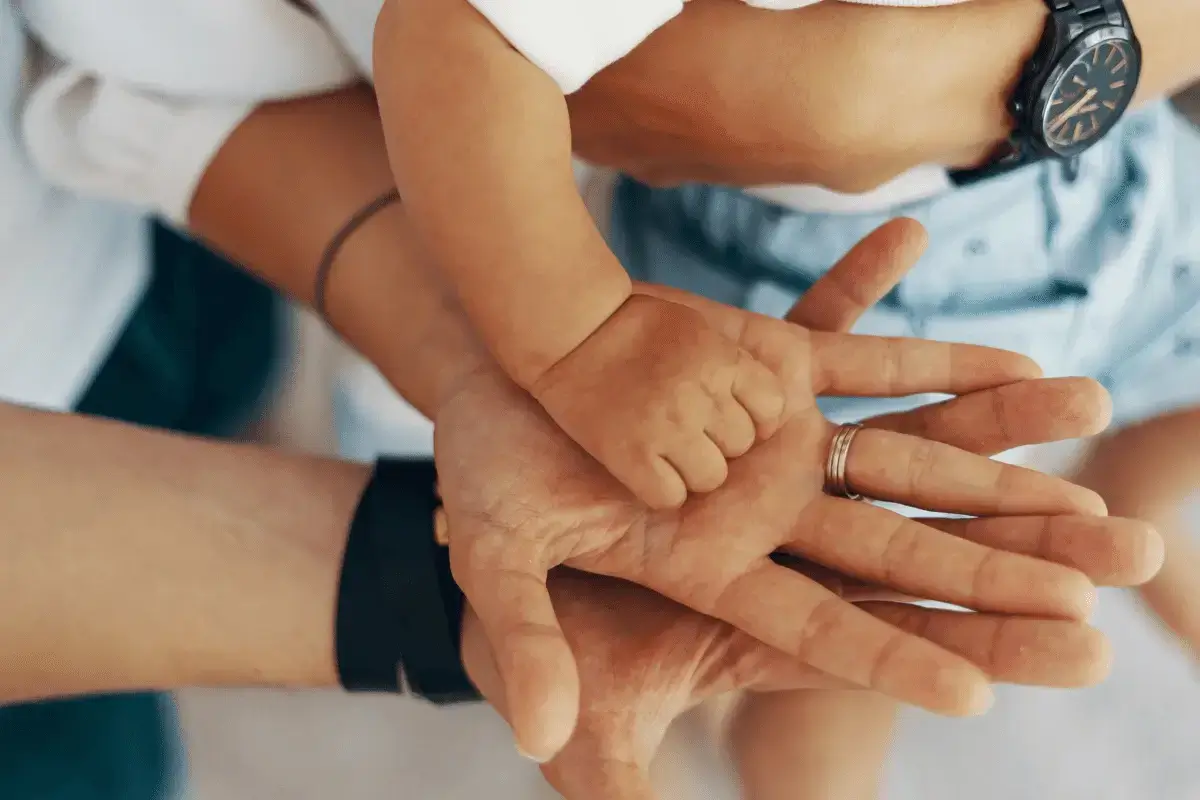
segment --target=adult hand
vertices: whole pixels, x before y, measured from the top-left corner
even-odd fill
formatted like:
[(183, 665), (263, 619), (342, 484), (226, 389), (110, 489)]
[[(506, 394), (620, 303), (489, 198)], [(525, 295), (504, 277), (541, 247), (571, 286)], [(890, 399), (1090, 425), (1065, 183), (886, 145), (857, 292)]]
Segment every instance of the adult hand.
[[(730, 694), (708, 706), (711, 728), (727, 743), (747, 796), (771, 796), (803, 774), (817, 768), (832, 785), (831, 792), (860, 796), (877, 795), (886, 753), (891, 744), (898, 704), (888, 698), (868, 692), (814, 691), (810, 687), (782, 692)], [(918, 261), (928, 241), (922, 226), (913, 220), (896, 219), (876, 232), (880, 248), (897, 254), (889, 270), (868, 252), (851, 253), (840, 269), (827, 275), (808, 291), (786, 316), (789, 321), (807, 328), (832, 332), (851, 330), (861, 316), (887, 294), (903, 276), (905, 267)], [(1029, 521), (998, 517), (988, 521), (927, 520), (927, 524), (962, 533), (993, 525), (987, 541), (993, 545), (1058, 561), (1063, 536), (1088, 537), (1091, 518), (1050, 518), (1057, 531), (1047, 539)], [(1123, 587), (1145, 583), (1162, 562), (1162, 549), (1157, 547), (1150, 560), (1120, 558), (1112, 562), (1067, 559), (1098, 585)], [(884, 587), (861, 584), (843, 576), (827, 576), (845, 598), (860, 602), (866, 599), (910, 600)], [(965, 449), (989, 456), (1004, 444), (982, 438), (955, 442)], [(838, 769), (836, 755), (851, 743), (862, 768), (849, 771)], [(827, 724), (833, 716), (837, 718), (814, 751), (811, 724)], [(1098, 485), (1080, 482), (1102, 493), (1112, 514), (1124, 512)], [(995, 536), (1006, 529), (1009, 537), (1007, 543)], [(937, 429), (927, 429), (924, 434), (937, 439)], [(1003, 427), (1004, 419), (996, 419), (990, 428)], [(1165, 568), (1149, 586), (1160, 584)], [(1136, 459), (1122, 458), (1119, 463), (1137, 463)], [(1157, 526), (1165, 539), (1169, 529)]]
[[(967, 538), (950, 535), (880, 508), (823, 495), (823, 465), (834, 430), (815, 408), (815, 395), (822, 391), (903, 395), (927, 391), (965, 394), (1030, 375), (1028, 364), (1010, 354), (956, 345), (811, 334), (795, 326), (693, 299), (719, 325), (745, 326), (741, 341), (784, 376), (790, 387), (790, 420), (775, 437), (732, 464), (728, 485), (714, 493), (691, 499), (679, 512), (646, 511), (555, 427), (526, 395), (492, 372), (469, 375), (439, 410), (435, 441), (455, 573), (498, 653), (519, 748), (542, 761), (564, 744), (573, 728), (579, 692), (573, 659), (543, 583), (550, 568), (562, 564), (639, 583), (709, 616), (717, 617), (837, 678), (946, 714), (977, 713), (989, 702), (985, 676), (958, 656), (857, 610), (817, 584), (773, 563), (770, 555), (781, 548), (873, 583), (981, 610), (1051, 617), (1081, 617), (1091, 604), (1091, 583), (1077, 570), (989, 546), (989, 542), (1019, 534), (986, 521), (963, 523)], [(1058, 527), (1041, 516), (1105, 511), (1096, 496), (1062, 481), (904, 434), (937, 428), (940, 441), (994, 440), (1010, 446), (1095, 433), (1107, 420), (1103, 391), (1092, 382), (1026, 384), (971, 394), (930, 410), (889, 417), (880, 428), (858, 434), (847, 471), (852, 486), (872, 497), (950, 513), (1033, 516), (1017, 525), (1026, 534)], [(1094, 540), (1065, 539), (1074, 560), (1113, 556), (1129, 526), (1098, 521)], [(989, 428), (1000, 413), (1009, 426)]]
[(985, 160), (1010, 133), (1011, 123), (1006, 107), (1013, 86), (1041, 35), (1047, 7), (1039, 0), (980, 0), (944, 8), (868, 7), (830, 1), (793, 12), (765, 11), (727, 0), (692, 0), (681, 14), (569, 99), (575, 148), (583, 158), (657, 184), (699, 181), (740, 186), (781, 183), (812, 183), (847, 192), (866, 191), (919, 164), (973, 165)]
[[(671, 722), (688, 709), (710, 697), (741, 688), (764, 691), (807, 688), (847, 688), (845, 684), (763, 644), (727, 624), (696, 613), (644, 589), (613, 579), (556, 569), (548, 584), (564, 633), (579, 662), (583, 690), (578, 725), (567, 747), (542, 770), (553, 786), (569, 800), (651, 800), (654, 796), (647, 770)], [(1110, 653), (1103, 635), (1079, 622), (1005, 618), (979, 614), (962, 614), (884, 603), (864, 606), (866, 612), (900, 629), (913, 632), (967, 660), (994, 680), (1068, 687), (1090, 685), (1105, 675)], [(464, 663), (476, 685), (501, 714), (512, 720), (501, 664), (477, 616), (468, 611), (463, 632)]]

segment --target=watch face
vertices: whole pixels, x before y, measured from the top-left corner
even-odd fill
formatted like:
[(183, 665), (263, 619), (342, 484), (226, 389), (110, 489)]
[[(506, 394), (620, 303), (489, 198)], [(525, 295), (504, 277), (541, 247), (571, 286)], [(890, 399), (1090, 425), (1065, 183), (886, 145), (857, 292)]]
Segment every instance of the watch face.
[(1132, 99), (1140, 70), (1139, 54), (1135, 44), (1129, 39), (1092, 36), (1072, 49), (1044, 90), (1042, 121), (1044, 139), (1049, 147), (1061, 156), (1070, 156), (1082, 152), (1101, 138), (1116, 124)]

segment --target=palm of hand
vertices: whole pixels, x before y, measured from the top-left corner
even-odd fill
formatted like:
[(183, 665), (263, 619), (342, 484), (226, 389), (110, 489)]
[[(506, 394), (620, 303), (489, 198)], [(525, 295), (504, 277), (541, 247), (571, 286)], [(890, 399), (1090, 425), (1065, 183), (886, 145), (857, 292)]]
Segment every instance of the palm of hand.
[[(543, 771), (554, 786), (568, 798), (648, 798), (647, 769), (671, 723), (685, 711), (712, 696), (742, 688), (792, 688), (840, 685), (719, 621), (690, 612), (653, 593), (624, 582), (557, 569), (548, 584), (571, 648), (579, 654), (583, 687), (579, 723), (569, 743)], [(481, 692), (507, 716), (505, 688), (497, 667), (496, 652), (476, 630), (477, 618), (468, 615), (464, 628), (464, 663)]]
[[(553, 754), (570, 735), (579, 690), (574, 663), (543, 582), (550, 568), (561, 564), (632, 581), (724, 621), (833, 675), (945, 713), (971, 713), (986, 701), (986, 679), (973, 665), (922, 639), (905, 634), (846, 603), (815, 583), (774, 564), (769, 556), (780, 548), (909, 592), (984, 609), (1024, 602), (1033, 614), (1077, 616), (1090, 591), (1086, 579), (1071, 570), (962, 541), (870, 506), (823, 495), (823, 459), (834, 429), (815, 407), (816, 392), (828, 389), (851, 395), (969, 390), (1019, 379), (1028, 365), (989, 351), (924, 342), (904, 343), (812, 333), (776, 320), (708, 309), (715, 325), (775, 371), (788, 389), (787, 420), (776, 436), (733, 464), (726, 488), (691, 500), (678, 512), (649, 512), (550, 422), (533, 400), (496, 375), (478, 374), (467, 380), (439, 412), (435, 445), (451, 534), (451, 557), (457, 579), (478, 612), (499, 657), (519, 746), (538, 756)], [(898, 500), (931, 500), (929, 488), (950, 488), (949, 511), (995, 513), (1002, 498), (1009, 513), (1046, 514), (1086, 510), (1089, 500), (1060, 482), (935, 446), (872, 430), (855, 441), (871, 463), (852, 476), (863, 491)]]

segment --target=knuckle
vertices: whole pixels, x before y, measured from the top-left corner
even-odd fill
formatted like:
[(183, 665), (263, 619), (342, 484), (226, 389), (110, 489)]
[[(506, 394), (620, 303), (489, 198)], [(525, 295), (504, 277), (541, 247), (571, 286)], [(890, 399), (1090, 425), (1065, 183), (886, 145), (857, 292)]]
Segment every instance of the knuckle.
[(970, 587), (970, 598), (972, 602), (978, 602), (993, 595), (1000, 552), (989, 548), (975, 564), (971, 574)]
[(894, 525), (885, 535), (880, 561), (882, 583), (889, 586), (895, 586), (906, 574), (910, 565), (914, 563), (917, 550), (920, 546), (921, 538), (916, 525), (910, 523), (905, 519), (897, 519)]
[(919, 491), (933, 478), (937, 457), (936, 443), (928, 440), (921, 440), (915, 444), (908, 460), (909, 488), (914, 494)]
[(904, 647), (909, 635), (899, 630), (893, 630), (881, 646), (871, 658), (867, 685), (873, 687), (882, 686), (885, 682), (885, 678), (893, 661)]
[(835, 638), (840, 627), (842, 627), (846, 604), (841, 598), (831, 594), (821, 599), (813, 608), (809, 614), (799, 638), (793, 647), (792, 654), (802, 661), (807, 662), (814, 649)]

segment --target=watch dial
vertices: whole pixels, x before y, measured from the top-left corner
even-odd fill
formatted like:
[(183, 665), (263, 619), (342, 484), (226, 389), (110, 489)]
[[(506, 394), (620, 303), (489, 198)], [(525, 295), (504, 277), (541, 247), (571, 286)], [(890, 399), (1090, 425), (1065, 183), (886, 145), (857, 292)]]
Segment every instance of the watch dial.
[(1138, 73), (1138, 56), (1132, 44), (1125, 40), (1107, 40), (1085, 50), (1068, 65), (1057, 83), (1049, 92), (1043, 119), (1043, 129), (1047, 143), (1063, 155), (1077, 153), (1087, 148), (1111, 129), (1128, 105), (1136, 88)]

